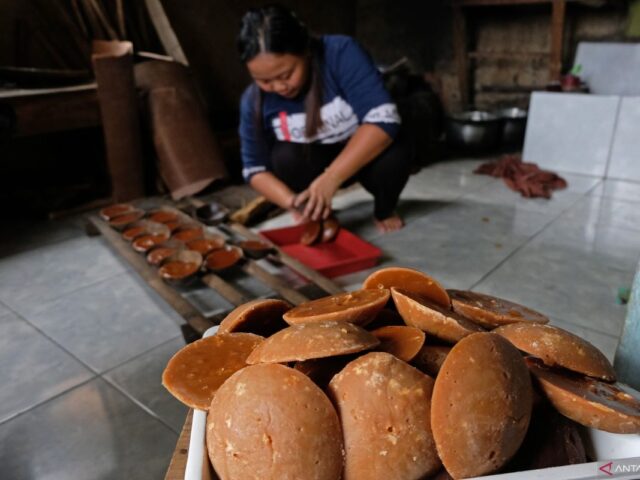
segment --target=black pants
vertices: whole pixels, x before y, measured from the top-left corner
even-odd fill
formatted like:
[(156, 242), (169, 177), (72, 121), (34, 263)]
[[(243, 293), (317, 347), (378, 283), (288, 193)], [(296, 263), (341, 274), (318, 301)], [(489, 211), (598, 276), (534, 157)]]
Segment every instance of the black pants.
[[(408, 179), (411, 166), (411, 159), (403, 141), (396, 140), (394, 143), (342, 185), (343, 187), (353, 183), (359, 181), (365, 189), (374, 196), (374, 218), (381, 220), (390, 217), (394, 212), (400, 195)], [(331, 163), (341, 151), (345, 144), (301, 144), (289, 142), (275, 142), (271, 152), (271, 160), (273, 173), (295, 192), (300, 192), (306, 189)]]

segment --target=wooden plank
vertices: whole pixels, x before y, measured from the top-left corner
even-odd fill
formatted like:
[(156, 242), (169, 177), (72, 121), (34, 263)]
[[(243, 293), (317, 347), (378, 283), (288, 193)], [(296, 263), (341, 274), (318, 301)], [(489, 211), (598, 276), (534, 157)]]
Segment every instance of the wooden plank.
[(542, 4), (554, 2), (554, 3), (558, 0), (453, 0), (453, 6), (464, 6), (468, 7), (479, 6), (497, 6), (520, 5)]
[(549, 69), (549, 81), (559, 81), (561, 77), (562, 69), (563, 43), (565, 18), (566, 12), (566, 2), (563, 0), (557, 0), (553, 2), (551, 24), (550, 28), (551, 42), (551, 49)]
[(233, 286), (215, 274), (210, 273), (202, 276), (202, 281), (209, 287), (216, 291), (233, 305), (238, 306), (251, 300)]
[[(188, 456), (192, 423), (193, 411), (190, 409), (178, 440), (168, 469), (165, 476), (165, 480), (184, 480)], [(208, 458), (208, 454), (205, 447), (204, 452), (203, 470), (201, 480), (219, 480)]]
[[(11, 100), (26, 97), (45, 95), (49, 95), (65, 93), (79, 92), (91, 90), (96, 92), (97, 88), (97, 84), (94, 82), (86, 84), (63, 87), (43, 88), (23, 89), (0, 89), (0, 99), (5, 100)], [(77, 72), (77, 70), (72, 70), (73, 72)]]
[(17, 120), (15, 136), (25, 136), (83, 128), (96, 127), (101, 125), (100, 111), (95, 88), (94, 89), (41, 95), (12, 97), (5, 94), (0, 97), (0, 101), (11, 106), (15, 111)]
[(550, 57), (550, 52), (535, 52), (531, 51), (527, 52), (503, 51), (473, 51), (468, 53), (468, 57), (474, 59), (490, 58), (491, 59), (528, 59), (535, 58), (546, 59)]
[(305, 302), (309, 301), (309, 298), (287, 285), (285, 281), (273, 275), (259, 265), (254, 260), (250, 260), (244, 264), (243, 269), (249, 274), (258, 279), (277, 292), (286, 300), (290, 302), (294, 305), (298, 305)]
[(160, 0), (145, 0), (145, 4), (152, 22), (165, 51), (167, 53), (178, 62), (186, 66), (190, 65), (185, 54), (166, 14), (163, 6)]
[[(274, 245), (279, 258), (283, 263), (309, 280), (328, 293), (333, 294), (344, 293), (344, 289), (331, 280), (313, 269), (305, 265), (296, 259), (290, 256)], [(237, 223), (232, 223), (230, 226), (232, 230), (244, 237), (250, 239), (265, 241), (265, 239), (242, 225)]]
[(112, 229), (107, 223), (95, 216), (90, 216), (89, 220), (115, 250), (120, 255), (131, 264), (134, 269), (146, 282), (153, 289), (190, 325), (199, 333), (202, 334), (215, 323), (204, 317), (188, 302), (182, 298), (180, 294), (166, 284), (152, 267), (148, 265), (145, 259), (131, 248), (130, 244), (121, 238), (120, 234)]
[(454, 54), (457, 74), (458, 78), (458, 86), (461, 105), (463, 109), (468, 109), (470, 102), (470, 82), (469, 67), (467, 59), (467, 41), (466, 19), (463, 11), (461, 7), (454, 7), (452, 19), (453, 23), (452, 29)]
[(189, 444), (193, 414), (193, 410), (191, 408), (187, 415), (186, 420), (179, 437), (166, 474), (165, 476), (165, 480), (184, 480), (184, 477), (188, 455)]
[(533, 91), (538, 91), (545, 90), (546, 85), (498, 85), (494, 84), (492, 85), (480, 85), (478, 89), (480, 92), (487, 93), (529, 93)]

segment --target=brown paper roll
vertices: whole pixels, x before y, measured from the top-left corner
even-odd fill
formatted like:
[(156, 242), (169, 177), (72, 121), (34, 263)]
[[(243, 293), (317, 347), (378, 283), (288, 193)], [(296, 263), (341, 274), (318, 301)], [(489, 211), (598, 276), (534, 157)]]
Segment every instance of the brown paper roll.
[(134, 48), (130, 42), (108, 41), (93, 41), (92, 61), (97, 82), (97, 90), (105, 138), (108, 168), (112, 184), (112, 196), (115, 201), (125, 201), (144, 196), (143, 156), (142, 152), (137, 97), (134, 81), (132, 53)]
[(176, 200), (199, 192), (214, 181), (228, 176), (221, 150), (208, 122), (202, 102), (187, 68), (175, 62), (151, 61), (137, 65), (135, 69), (136, 84), (148, 93), (151, 128), (154, 143), (159, 163), (159, 172), (170, 191), (172, 196)]

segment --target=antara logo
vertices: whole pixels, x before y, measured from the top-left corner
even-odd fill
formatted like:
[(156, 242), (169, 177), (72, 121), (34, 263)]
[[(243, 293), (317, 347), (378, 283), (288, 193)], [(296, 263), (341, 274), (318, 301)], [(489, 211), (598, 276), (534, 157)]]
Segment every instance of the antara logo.
[(608, 476), (614, 477), (619, 475), (623, 475), (631, 473), (633, 474), (640, 473), (640, 457), (635, 458), (631, 458), (622, 460), (611, 461), (598, 467), (599, 471)]
[(599, 467), (599, 470), (608, 475), (611, 476), (613, 475), (611, 471), (612, 466), (613, 462), (610, 462), (606, 464)]

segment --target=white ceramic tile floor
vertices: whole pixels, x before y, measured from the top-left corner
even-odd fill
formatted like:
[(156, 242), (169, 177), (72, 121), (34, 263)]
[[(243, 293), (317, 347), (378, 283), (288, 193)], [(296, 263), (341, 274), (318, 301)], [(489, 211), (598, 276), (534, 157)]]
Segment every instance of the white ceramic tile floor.
[[(112, 253), (101, 239), (85, 238), (77, 224), (50, 224), (27, 230), (41, 232), (16, 249), (0, 247), (0, 326), (12, 334), (1, 340), (2, 354), (10, 354), (16, 363), (47, 377), (47, 381), (15, 383), (15, 370), (0, 369), (0, 383), (16, 385), (11, 394), (2, 394), (6, 412), (0, 409), (0, 478), (80, 478), (78, 471), (97, 478), (161, 478), (171, 457), (184, 409), (163, 390), (159, 377), (166, 360), (182, 343), (174, 318)], [(357, 187), (338, 197), (335, 204), (343, 225), (384, 250), (383, 265), (404, 265), (423, 269), (451, 288), (474, 288), (518, 301), (549, 314), (554, 323), (585, 337), (612, 357), (626, 309), (615, 302), (618, 287), (630, 286), (639, 255), (640, 183), (606, 181), (579, 175), (567, 175), (570, 187), (549, 200), (527, 200), (508, 190), (501, 181), (471, 173), (480, 160), (458, 160), (432, 165), (411, 177), (398, 208), (408, 222), (400, 232), (382, 236), (371, 226), (372, 197)], [(209, 314), (222, 306), (217, 298), (190, 289), (185, 295)], [(336, 279), (350, 289), (357, 288), (369, 272), (363, 271)], [(282, 216), (261, 227), (272, 228), (290, 223), (288, 216)], [(45, 359), (28, 352), (34, 350), (50, 352)], [(10, 342), (19, 340), (21, 348), (9, 349)]]

